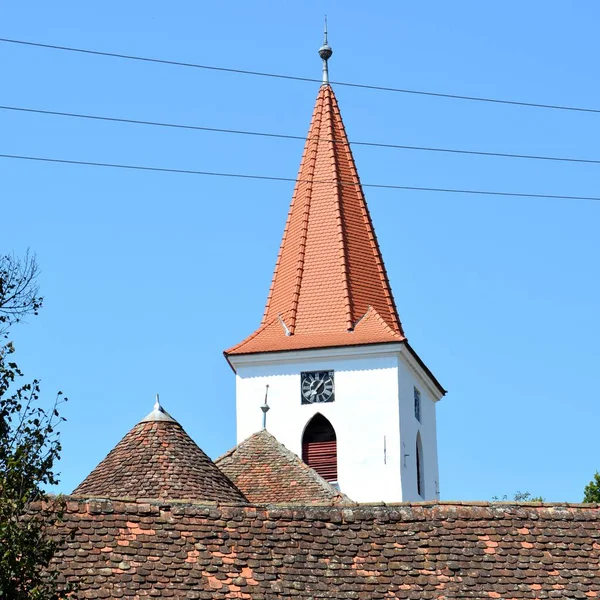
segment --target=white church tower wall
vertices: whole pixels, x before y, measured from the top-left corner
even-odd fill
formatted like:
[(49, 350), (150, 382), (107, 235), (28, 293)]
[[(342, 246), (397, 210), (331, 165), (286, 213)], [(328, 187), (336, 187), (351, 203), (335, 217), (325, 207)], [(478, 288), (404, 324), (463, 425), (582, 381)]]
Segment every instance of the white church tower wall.
[[(366, 347), (353, 347), (280, 353), (270, 353), (231, 357), (236, 370), (237, 424), (238, 444), (262, 427), (262, 406), (268, 384), (267, 430), (289, 449), (301, 457), (303, 431), (314, 415), (321, 413), (332, 425), (337, 435), (338, 484), (341, 491), (357, 502), (386, 502), (413, 501), (437, 498), (438, 479), (435, 414), (435, 403), (441, 396), (430, 389), (431, 385), (401, 345), (375, 345)], [(301, 404), (301, 372), (333, 371), (335, 386), (334, 402)], [(420, 495), (417, 490), (416, 444), (418, 433), (421, 437), (423, 449), (421, 471), (424, 485)], [(420, 391), (420, 422), (415, 415), (414, 388)]]
[(350, 499), (361, 502), (383, 501), (392, 502), (438, 499), (439, 488), (435, 404), (446, 392), (408, 343), (396, 306), (334, 91), (328, 81), (328, 61), (333, 53), (326, 40), (318, 52), (323, 61), (324, 82), (318, 93), (268, 298), (259, 328), (224, 354), (236, 373), (237, 437), (239, 443), (262, 428), (265, 393), (268, 385), (267, 430), (329, 482), (335, 481)]

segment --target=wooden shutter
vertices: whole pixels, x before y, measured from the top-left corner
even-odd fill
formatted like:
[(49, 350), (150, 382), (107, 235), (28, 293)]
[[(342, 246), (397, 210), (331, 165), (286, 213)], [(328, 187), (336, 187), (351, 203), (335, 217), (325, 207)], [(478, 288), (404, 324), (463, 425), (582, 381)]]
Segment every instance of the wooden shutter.
[(330, 482), (337, 481), (337, 443), (335, 439), (330, 441), (324, 441), (304, 442), (302, 449), (302, 457), (303, 461), (316, 471), (321, 477)]

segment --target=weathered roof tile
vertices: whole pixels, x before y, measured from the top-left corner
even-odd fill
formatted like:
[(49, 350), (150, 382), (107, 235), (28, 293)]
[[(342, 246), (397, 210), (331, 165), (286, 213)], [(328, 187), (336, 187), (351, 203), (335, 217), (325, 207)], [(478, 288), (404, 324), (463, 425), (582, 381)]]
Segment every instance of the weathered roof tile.
[(63, 577), (79, 582), (81, 598), (141, 597), (150, 594), (158, 597), (263, 600), (267, 598), (351, 598), (369, 600), (373, 598), (473, 599), (600, 598), (600, 509), (596, 506), (517, 505), (481, 503), (422, 503), (391, 505), (325, 506), (218, 506), (199, 503), (84, 501), (68, 500), (66, 517), (59, 525), (64, 533), (77, 526), (55, 562)]
[(261, 504), (295, 502), (309, 504), (315, 502), (329, 501), (335, 503), (348, 499), (302, 461), (299, 457), (284, 446), (265, 429), (254, 434), (214, 462), (244, 494), (250, 502)]
[(180, 424), (159, 407), (129, 431), (107, 456), (73, 492), (78, 495), (108, 498), (159, 498), (204, 500), (246, 503), (244, 496), (187, 434)]

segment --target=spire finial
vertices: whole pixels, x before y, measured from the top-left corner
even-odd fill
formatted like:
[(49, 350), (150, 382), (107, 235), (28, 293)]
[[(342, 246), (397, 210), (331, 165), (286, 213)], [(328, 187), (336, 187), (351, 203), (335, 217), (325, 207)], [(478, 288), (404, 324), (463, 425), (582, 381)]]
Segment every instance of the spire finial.
[(263, 423), (262, 427), (264, 431), (266, 428), (266, 414), (270, 409), (270, 408), (267, 402), (268, 396), (269, 385), (267, 383), (265, 394), (264, 403), (261, 407), (261, 409), (263, 413)]
[(164, 421), (176, 422), (165, 410), (160, 403), (159, 395), (157, 392), (154, 406), (152, 412), (142, 419), (141, 423), (145, 422)]
[(328, 45), (327, 32), (327, 17), (325, 14), (324, 40), (323, 44), (318, 51), (320, 56), (323, 61), (323, 80), (322, 78), (323, 85), (329, 85), (328, 62), (329, 58), (332, 56), (333, 52), (332, 48)]

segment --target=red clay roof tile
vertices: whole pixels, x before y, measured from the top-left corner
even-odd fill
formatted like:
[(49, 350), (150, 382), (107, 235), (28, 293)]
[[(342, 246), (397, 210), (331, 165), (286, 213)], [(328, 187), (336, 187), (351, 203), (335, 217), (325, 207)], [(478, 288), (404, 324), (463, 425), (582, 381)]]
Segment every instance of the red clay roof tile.
[(282, 503), (301, 503), (308, 504), (327, 501), (335, 503), (348, 499), (305, 463), (295, 454), (282, 445), (277, 439), (265, 429), (254, 434), (216, 460), (215, 464), (244, 494), (250, 502), (261, 504)]
[(253, 335), (224, 353), (241, 354), (291, 349), (374, 343), (399, 342), (405, 338), (395, 305), (379, 248), (335, 95), (330, 85), (322, 85), (318, 95), (301, 163), (298, 177), (261, 326)]
[(243, 495), (186, 433), (179, 423), (172, 419), (151, 419), (153, 412), (129, 431), (124, 437), (73, 492), (78, 495), (107, 498), (150, 498), (189, 499), (245, 503)]
[(59, 583), (66, 580), (78, 583), (78, 598), (160, 598), (215, 600), (316, 599), (402, 599), (455, 600), (568, 598), (600, 598), (600, 510), (597, 505), (568, 505), (461, 503), (421, 503), (380, 506), (370, 505), (314, 506), (282, 505), (266, 507), (247, 505), (233, 506), (165, 501), (133, 502), (66, 499), (66, 512), (55, 526), (66, 539), (52, 563), (59, 571)]

